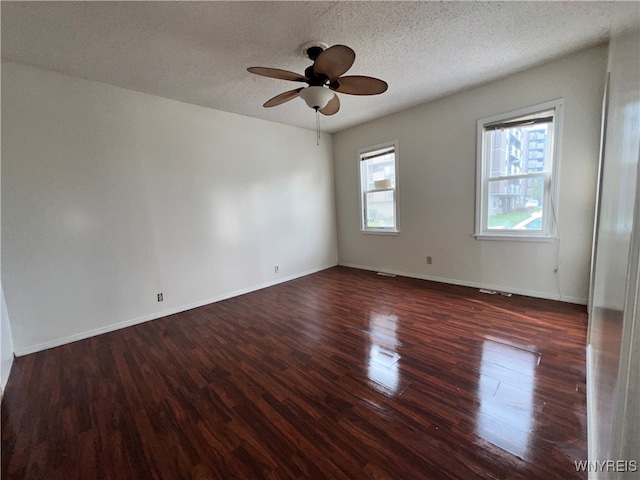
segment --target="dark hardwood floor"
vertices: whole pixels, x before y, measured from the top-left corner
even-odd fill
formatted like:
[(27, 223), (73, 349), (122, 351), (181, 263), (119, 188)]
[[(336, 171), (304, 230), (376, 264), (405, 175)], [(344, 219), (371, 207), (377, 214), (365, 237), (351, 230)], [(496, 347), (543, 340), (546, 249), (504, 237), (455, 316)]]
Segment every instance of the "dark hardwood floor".
[(518, 296), (486, 295), (472, 289), (337, 267), (267, 289), (16, 359), (2, 403), (2, 479), (277, 479), (294, 478), (361, 479), (559, 479), (586, 478), (586, 473), (577, 473), (573, 461), (586, 459), (585, 340), (587, 319), (585, 307)]

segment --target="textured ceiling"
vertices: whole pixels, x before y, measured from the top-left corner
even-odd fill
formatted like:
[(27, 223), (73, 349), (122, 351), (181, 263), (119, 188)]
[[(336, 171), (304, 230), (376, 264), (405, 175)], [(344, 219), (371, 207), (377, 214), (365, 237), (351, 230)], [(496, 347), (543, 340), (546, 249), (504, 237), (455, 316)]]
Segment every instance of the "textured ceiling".
[(358, 54), (349, 74), (375, 76), (389, 82), (389, 90), (380, 96), (360, 97), (340, 94), (342, 108), (336, 116), (320, 118), (323, 131), (333, 132), (522, 70), (528, 67), (606, 40), (610, 29), (634, 28), (640, 22), (637, 2), (236, 2), (2, 2), (2, 58), (46, 69), (203, 106), (311, 129), (315, 128), (315, 115), (300, 98), (267, 110), (261, 105), (274, 95), (298, 87), (296, 83), (256, 76), (245, 71), (248, 66), (274, 67), (302, 73), (311, 62), (300, 54), (301, 45), (316, 40), (330, 44), (347, 44)]

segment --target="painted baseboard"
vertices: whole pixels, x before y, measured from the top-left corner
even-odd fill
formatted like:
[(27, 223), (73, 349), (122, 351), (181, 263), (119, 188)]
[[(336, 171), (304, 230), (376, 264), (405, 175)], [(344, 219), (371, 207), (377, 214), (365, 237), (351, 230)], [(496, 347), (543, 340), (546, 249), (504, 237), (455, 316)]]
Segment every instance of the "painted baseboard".
[(318, 272), (336, 266), (336, 264), (330, 264), (268, 282), (267, 282), (214, 297), (173, 308), (136, 318), (127, 320), (99, 328), (90, 330), (69, 336), (60, 338), (24, 348), (15, 349), (15, 356), (21, 356), (41, 351), (92, 337), (149, 321), (157, 319), (217, 302), (280, 284)]
[(512, 287), (480, 283), (448, 278), (420, 274), (376, 267), (339, 262), (338, 265), (348, 267), (392, 274), (399, 276), (439, 282), (444, 283), (481, 289), (486, 289), (505, 292), (537, 298), (562, 301), (568, 303), (587, 305), (588, 299), (582, 298), (549, 294), (545, 292), (532, 291), (519, 289), (513, 289)]

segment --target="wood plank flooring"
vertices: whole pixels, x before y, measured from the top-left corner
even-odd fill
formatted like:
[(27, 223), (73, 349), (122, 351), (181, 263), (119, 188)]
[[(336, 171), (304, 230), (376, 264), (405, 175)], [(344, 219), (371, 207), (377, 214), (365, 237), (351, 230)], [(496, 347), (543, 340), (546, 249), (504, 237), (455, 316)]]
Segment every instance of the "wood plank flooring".
[(518, 296), (485, 295), (473, 289), (336, 267), (267, 289), (17, 359), (2, 402), (2, 479), (318, 479), (559, 479), (586, 478), (586, 473), (577, 472), (573, 461), (586, 459), (585, 345), (587, 317), (585, 307)]

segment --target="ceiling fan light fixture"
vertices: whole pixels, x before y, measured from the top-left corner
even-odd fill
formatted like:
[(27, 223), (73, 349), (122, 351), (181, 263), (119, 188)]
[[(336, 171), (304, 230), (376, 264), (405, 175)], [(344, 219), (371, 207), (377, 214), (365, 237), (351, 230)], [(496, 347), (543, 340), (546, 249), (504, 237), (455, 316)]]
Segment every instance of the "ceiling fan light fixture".
[(304, 100), (309, 107), (318, 110), (323, 109), (334, 96), (333, 91), (326, 87), (320, 86), (311, 86), (303, 89), (299, 92), (299, 96)]

